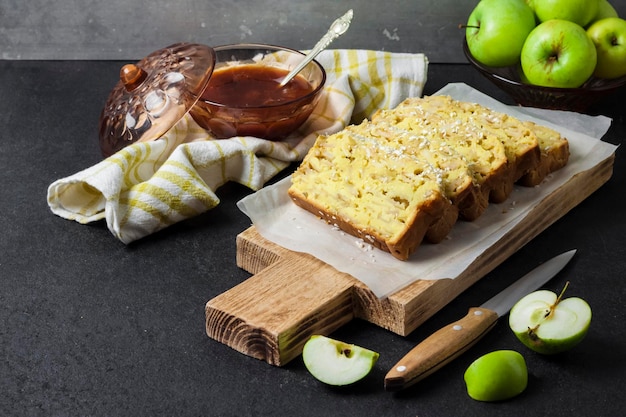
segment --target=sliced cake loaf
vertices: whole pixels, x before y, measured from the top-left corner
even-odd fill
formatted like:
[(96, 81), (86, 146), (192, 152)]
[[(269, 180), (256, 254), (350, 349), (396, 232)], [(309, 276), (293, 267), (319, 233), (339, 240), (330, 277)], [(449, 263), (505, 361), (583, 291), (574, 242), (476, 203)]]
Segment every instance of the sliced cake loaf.
[(490, 202), (503, 202), (511, 193), (514, 183), (530, 186), (537, 185), (550, 173), (564, 166), (570, 157), (568, 141), (554, 130), (499, 113), (476, 104), (457, 101), (445, 95), (406, 99), (393, 110), (380, 110), (368, 121), (347, 127), (338, 133), (319, 137), (291, 178), (292, 182), (288, 192), (295, 203), (342, 230), (390, 253), (398, 259), (405, 260), (425, 240), (437, 243), (445, 238), (459, 218), (474, 220), (482, 214)]
[(440, 220), (451, 205), (442, 188), (441, 172), (423, 160), (406, 153), (399, 148), (356, 133), (354, 126), (331, 135), (319, 137), (298, 168), (292, 175), (289, 195), (295, 203), (348, 233), (360, 238), (378, 248), (389, 252), (398, 259), (405, 260), (422, 243), (430, 226)]

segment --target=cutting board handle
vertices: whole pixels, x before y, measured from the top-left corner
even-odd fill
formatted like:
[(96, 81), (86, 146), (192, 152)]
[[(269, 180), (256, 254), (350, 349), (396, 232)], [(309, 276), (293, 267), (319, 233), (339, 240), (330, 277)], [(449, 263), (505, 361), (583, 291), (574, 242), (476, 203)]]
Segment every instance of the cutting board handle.
[(351, 276), (338, 272), (333, 268), (307, 254), (292, 252), (271, 244), (260, 245), (253, 234), (244, 232), (238, 238), (237, 262), (240, 267), (255, 274), (254, 276), (209, 301), (206, 305), (206, 331), (208, 336), (230, 346), (237, 351), (278, 366), (282, 366), (300, 354), (304, 344), (312, 334), (328, 335), (354, 318), (354, 301), (353, 290), (356, 280)]

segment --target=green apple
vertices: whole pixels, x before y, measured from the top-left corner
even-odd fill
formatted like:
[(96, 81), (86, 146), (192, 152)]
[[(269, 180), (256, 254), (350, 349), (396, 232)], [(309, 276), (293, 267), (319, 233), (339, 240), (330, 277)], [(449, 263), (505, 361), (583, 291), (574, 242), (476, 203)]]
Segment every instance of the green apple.
[(534, 6), (535, 1), (541, 1), (539, 0), (525, 0), (525, 1), (529, 7), (530, 7), (533, 12), (535, 19), (535, 23), (536, 25), (540, 23), (541, 23), (536, 15), (535, 10), (535, 4)]
[(598, 9), (596, 14), (589, 24), (591, 24), (596, 21), (611, 17), (619, 17), (617, 12), (615, 8), (610, 4), (608, 0), (599, 0)]
[(526, 389), (528, 381), (528, 373), (526, 363), (522, 355), (516, 351), (510, 350), (499, 350), (484, 355), (475, 360), (467, 369), (464, 374), (464, 378), (466, 385), (468, 394), (473, 400), (490, 402), (507, 400), (520, 394)]
[(593, 74), (597, 60), (596, 48), (584, 29), (580, 26), (570, 21), (554, 19), (542, 23), (535, 27), (526, 39), (521, 52), (521, 65), (525, 76), (531, 84), (548, 87), (571, 88), (579, 87)]
[(321, 335), (314, 335), (304, 344), (302, 355), (304, 363), (309, 372), (318, 380), (330, 385), (341, 386), (351, 384), (360, 380), (366, 376), (371, 370), (379, 357), (379, 353), (355, 345), (346, 343)]
[(626, 20), (616, 17), (610, 17), (595, 22), (587, 29), (587, 33), (595, 45), (597, 53), (597, 62), (594, 74), (596, 77), (610, 79), (617, 78), (626, 75)]
[(556, 19), (570, 21), (579, 25), (584, 26), (591, 22), (594, 17), (597, 13), (599, 0), (533, 0), (534, 11), (540, 22)]
[(509, 326), (521, 342), (532, 350), (544, 354), (556, 354), (570, 349), (582, 341), (588, 332), (592, 315), (590, 305), (581, 298), (573, 297), (562, 299), (565, 288), (558, 297), (554, 292), (545, 290), (536, 291), (527, 295), (517, 302), (511, 310), (509, 317)]
[(533, 10), (522, 0), (481, 0), (469, 15), (466, 27), (466, 38), (470, 52), (476, 60), (487, 66), (500, 67), (513, 65), (519, 62), (519, 58), (524, 41), (536, 24)]

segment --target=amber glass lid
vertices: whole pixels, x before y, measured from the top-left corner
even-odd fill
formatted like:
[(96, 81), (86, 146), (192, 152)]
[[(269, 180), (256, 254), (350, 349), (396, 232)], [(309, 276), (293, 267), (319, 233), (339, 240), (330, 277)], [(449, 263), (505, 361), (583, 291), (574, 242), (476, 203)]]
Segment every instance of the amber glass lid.
[(126, 146), (139, 141), (148, 141), (157, 139), (177, 123), (198, 100), (210, 79), (215, 63), (215, 54), (212, 48), (200, 44), (178, 43), (154, 52), (135, 64), (126, 64), (120, 71), (120, 80), (111, 93), (100, 116), (99, 127), (100, 146), (104, 156), (109, 156)]

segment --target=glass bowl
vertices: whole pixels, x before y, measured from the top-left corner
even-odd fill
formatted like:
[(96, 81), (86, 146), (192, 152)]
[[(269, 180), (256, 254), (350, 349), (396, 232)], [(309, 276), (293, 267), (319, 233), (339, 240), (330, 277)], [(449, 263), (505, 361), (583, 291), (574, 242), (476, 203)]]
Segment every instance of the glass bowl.
[(326, 80), (325, 69), (315, 59), (310, 63), (291, 81), (282, 88), (278, 85), (291, 69), (298, 65), (304, 57), (304, 53), (284, 47), (261, 44), (234, 44), (214, 47), (216, 61), (213, 73), (206, 88), (200, 98), (190, 111), (191, 115), (200, 126), (208, 130), (217, 138), (227, 138), (235, 136), (252, 136), (275, 141), (283, 139), (302, 125), (310, 115), (318, 101)]
[(480, 73), (513, 98), (516, 103), (522, 106), (548, 109), (565, 110), (585, 113), (590, 107), (626, 84), (626, 76), (610, 80), (591, 77), (580, 88), (558, 88), (537, 86), (523, 83), (520, 76), (521, 72), (521, 65), (497, 68), (485, 66), (473, 58), (465, 39), (463, 43), (463, 50), (467, 59), (473, 67), (477, 69)]

